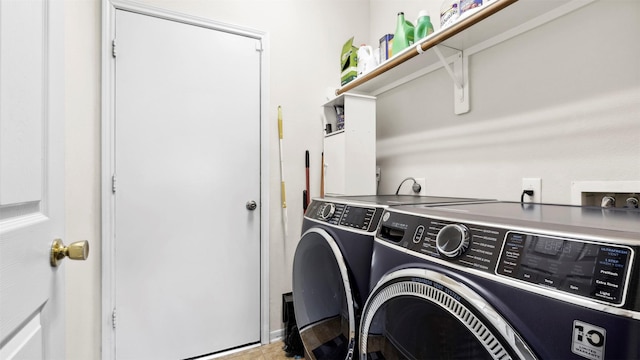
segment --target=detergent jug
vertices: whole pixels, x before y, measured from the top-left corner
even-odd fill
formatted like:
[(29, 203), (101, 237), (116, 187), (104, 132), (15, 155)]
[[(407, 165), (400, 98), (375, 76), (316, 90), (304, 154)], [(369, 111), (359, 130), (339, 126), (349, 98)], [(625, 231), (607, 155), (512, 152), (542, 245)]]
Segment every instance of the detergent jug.
[(357, 76), (361, 76), (367, 73), (377, 66), (377, 61), (372, 48), (373, 47), (363, 44), (359, 48), (357, 54), (358, 61), (357, 62)]
[(429, 35), (434, 32), (433, 26), (430, 20), (429, 12), (423, 10), (419, 12), (419, 13), (415, 28), (415, 34), (414, 39), (416, 42), (420, 39), (424, 37)]
[(404, 49), (414, 43), (414, 26), (410, 21), (406, 20), (403, 12), (399, 12), (397, 16), (397, 23), (396, 30), (394, 34), (393, 42), (392, 47), (392, 56), (396, 56), (398, 54)]

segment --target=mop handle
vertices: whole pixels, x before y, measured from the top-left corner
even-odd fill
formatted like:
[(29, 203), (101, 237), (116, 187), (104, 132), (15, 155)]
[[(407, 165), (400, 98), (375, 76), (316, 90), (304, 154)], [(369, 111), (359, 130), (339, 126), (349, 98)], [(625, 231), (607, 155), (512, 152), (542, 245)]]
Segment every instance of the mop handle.
[(282, 114), (282, 110), (281, 106), (278, 106), (278, 122), (279, 144), (280, 165), (281, 187), (281, 200), (282, 208), (286, 208), (286, 203), (285, 184), (283, 166), (283, 129)]

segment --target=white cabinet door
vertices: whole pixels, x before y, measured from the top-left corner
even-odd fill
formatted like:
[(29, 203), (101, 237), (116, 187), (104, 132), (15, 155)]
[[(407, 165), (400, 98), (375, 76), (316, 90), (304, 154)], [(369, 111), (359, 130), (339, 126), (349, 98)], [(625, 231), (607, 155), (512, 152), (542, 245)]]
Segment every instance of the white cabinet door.
[(344, 132), (331, 135), (326, 137), (324, 141), (325, 175), (325, 193), (328, 195), (343, 195), (347, 192), (345, 186), (346, 179), (345, 158), (346, 154), (345, 141), (345, 133)]
[(57, 1), (22, 0), (0, 0), (0, 359), (65, 359), (64, 320), (64, 262), (57, 268), (51, 267), (49, 257), (52, 240), (64, 237), (64, 83), (62, 3)]
[(343, 106), (344, 122), (344, 129), (325, 135), (324, 144), (325, 172), (325, 193), (329, 195), (376, 195), (376, 98), (371, 96), (345, 93), (323, 105), (325, 124), (331, 124), (334, 130), (337, 119), (335, 106)]
[[(115, 167), (116, 177), (115, 204), (115, 306), (116, 318), (115, 341), (117, 359), (181, 359), (195, 357), (260, 341), (260, 55), (256, 39), (202, 27), (121, 10), (116, 10)], [(248, 201), (258, 202), (258, 210), (252, 211), (245, 206)]]

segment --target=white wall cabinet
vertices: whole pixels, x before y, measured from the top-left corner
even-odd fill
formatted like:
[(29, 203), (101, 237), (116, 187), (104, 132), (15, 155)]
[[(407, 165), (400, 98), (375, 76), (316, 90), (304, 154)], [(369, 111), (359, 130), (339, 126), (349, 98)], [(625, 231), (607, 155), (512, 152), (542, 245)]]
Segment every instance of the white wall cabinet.
[[(356, 94), (344, 93), (323, 105), (325, 124), (330, 124), (333, 131), (324, 135), (324, 182), (326, 195), (376, 195), (376, 97)], [(344, 128), (337, 131), (337, 122), (336, 105), (344, 108)]]

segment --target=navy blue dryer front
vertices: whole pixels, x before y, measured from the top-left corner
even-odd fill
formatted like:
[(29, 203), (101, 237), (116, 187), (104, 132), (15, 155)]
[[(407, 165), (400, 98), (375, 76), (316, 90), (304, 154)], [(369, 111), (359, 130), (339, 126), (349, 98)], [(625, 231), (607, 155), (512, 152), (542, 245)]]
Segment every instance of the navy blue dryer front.
[(360, 359), (592, 359), (640, 359), (640, 269), (640, 212), (633, 210), (608, 210), (567, 206), (495, 202), (482, 204), (463, 204), (435, 207), (407, 206), (385, 210), (373, 247), (371, 281), (372, 290), (362, 314), (359, 345)]

